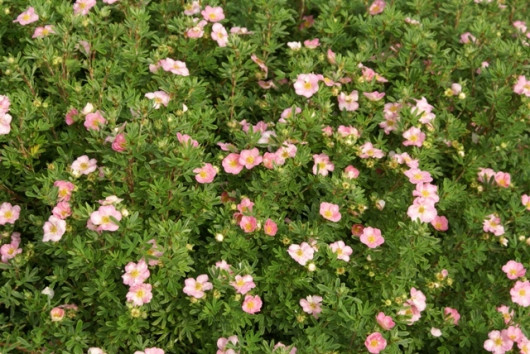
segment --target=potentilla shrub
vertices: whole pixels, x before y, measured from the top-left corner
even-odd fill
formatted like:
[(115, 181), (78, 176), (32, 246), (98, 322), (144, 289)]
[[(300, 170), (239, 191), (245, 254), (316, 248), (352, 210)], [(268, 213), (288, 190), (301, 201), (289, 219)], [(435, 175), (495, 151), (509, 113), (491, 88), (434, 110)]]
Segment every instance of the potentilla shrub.
[(526, 0), (371, 1), (317, 0), (143, 1), (123, 0), (32, 1), (4, 0), (0, 6), (0, 256), (0, 352), (46, 353), (427, 353), (530, 352), (530, 283), (526, 273), (530, 263), (530, 55), (529, 4)]

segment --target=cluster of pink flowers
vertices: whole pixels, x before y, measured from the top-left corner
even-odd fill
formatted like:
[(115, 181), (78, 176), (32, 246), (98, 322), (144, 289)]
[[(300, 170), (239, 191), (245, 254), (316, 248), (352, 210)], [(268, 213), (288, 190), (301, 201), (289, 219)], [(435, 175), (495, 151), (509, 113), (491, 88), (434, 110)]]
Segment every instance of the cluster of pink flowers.
[(477, 178), (479, 182), (483, 183), (487, 182), (493, 178), (497, 186), (504, 188), (509, 188), (511, 184), (511, 176), (509, 173), (500, 171), (497, 172), (492, 169), (488, 168), (480, 168), (478, 173)]
[(488, 336), (489, 338), (483, 343), (483, 348), (488, 351), (497, 354), (502, 354), (512, 350), (514, 343), (517, 343), (519, 349), (521, 353), (528, 353), (530, 348), (530, 341), (524, 335), (519, 327), (510, 326), (510, 327), (501, 331), (495, 330), (489, 332)]
[(9, 134), (11, 130), (11, 126), (10, 126), (12, 119), (12, 115), (8, 114), (10, 105), (11, 103), (8, 97), (3, 95), (0, 95), (0, 135), (5, 135)]
[(164, 71), (177, 75), (184, 76), (189, 76), (189, 71), (186, 65), (186, 63), (178, 60), (174, 60), (170, 58), (160, 59), (157, 64), (150, 64), (148, 69), (152, 72), (155, 72), (159, 70), (160, 66)]
[(237, 336), (233, 335), (227, 338), (223, 337), (220, 337), (217, 341), (217, 346), (218, 350), (217, 350), (216, 354), (238, 354), (239, 352), (240, 351), (236, 351), (232, 348), (237, 345), (239, 340)]
[(483, 228), (484, 232), (490, 232), (494, 234), (495, 236), (499, 236), (503, 235), (505, 231), (504, 227), (501, 223), (500, 219), (497, 215), (493, 214), (489, 214), (483, 222)]
[(254, 148), (249, 150), (243, 150), (239, 153), (231, 153), (224, 158), (222, 162), (223, 167), (226, 173), (235, 174), (239, 174), (244, 168), (251, 169), (257, 166), (263, 162), (263, 158), (260, 154), (258, 148)]
[(126, 295), (127, 301), (136, 306), (142, 306), (142, 305), (150, 302), (152, 298), (152, 284), (144, 283), (150, 275), (148, 266), (144, 259), (140, 259), (138, 263), (130, 262), (125, 266), (125, 274), (122, 275), (123, 283), (129, 286), (129, 290)]
[[(225, 47), (228, 43), (228, 33), (223, 25), (219, 22), (225, 19), (224, 10), (220, 7), (216, 7), (206, 6), (202, 12), (199, 2), (195, 1), (191, 4), (188, 4), (186, 9), (184, 12), (188, 17), (199, 13), (200, 12), (203, 17), (203, 21), (198, 18), (194, 18), (191, 20), (195, 25), (185, 30), (185, 37), (194, 39), (203, 37), (204, 33), (204, 29), (209, 22), (213, 23), (211, 33), (211, 38), (221, 47)], [(246, 32), (239, 29), (233, 33)]]
[(416, 290), (413, 286), (410, 291), (411, 297), (404, 303), (404, 308), (399, 311), (397, 315), (402, 315), (408, 317), (407, 321), (410, 326), (421, 318), (421, 312), (425, 310), (426, 306), (426, 298), (424, 294), (420, 290)]
[(386, 103), (383, 110), (384, 116), (384, 121), (378, 124), (380, 128), (382, 128), (387, 136), (391, 131), (395, 131), (397, 128), (397, 122), (401, 119), (399, 114), (402, 107), (401, 103)]
[(66, 231), (66, 220), (72, 213), (71, 207), (69, 202), (72, 192), (76, 186), (73, 183), (66, 181), (59, 180), (54, 182), (54, 186), (58, 187), (58, 201), (56, 205), (52, 210), (52, 214), (44, 225), (43, 228), (44, 231), (43, 242), (51, 241), (56, 242), (60, 240)]
[(0, 251), (1, 261), (3, 263), (8, 263), (8, 260), (12, 259), (17, 255), (21, 253), (22, 253), (22, 249), (20, 248), (19, 247), (21, 239), (20, 237), (20, 233), (14, 231), (11, 235), (11, 241), (9, 244), (5, 244), (0, 247)]

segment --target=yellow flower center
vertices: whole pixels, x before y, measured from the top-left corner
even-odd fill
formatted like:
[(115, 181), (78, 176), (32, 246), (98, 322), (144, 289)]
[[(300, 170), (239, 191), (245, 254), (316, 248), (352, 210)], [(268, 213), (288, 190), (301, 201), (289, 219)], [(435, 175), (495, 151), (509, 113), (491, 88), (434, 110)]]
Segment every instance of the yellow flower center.
[(84, 170), (88, 168), (88, 164), (84, 162), (80, 164), (80, 167), (83, 171)]
[(142, 298), (144, 296), (144, 292), (143, 290), (139, 290), (136, 292), (136, 296), (139, 298)]
[(299, 257), (303, 256), (303, 251), (300, 249), (296, 251), (296, 255), (301, 256)]
[(207, 173), (205, 171), (201, 171), (199, 174), (199, 175), (201, 178), (205, 178), (207, 177)]
[(50, 232), (53, 233), (57, 233), (58, 230), (56, 226), (54, 225), (52, 225), (50, 229)]
[(4, 213), (4, 217), (7, 219), (9, 219), (13, 217), (13, 212), (10, 210), (9, 210)]
[(195, 285), (195, 289), (199, 291), (202, 290), (202, 284), (197, 282)]
[(30, 15), (28, 14), (24, 14), (23, 19), (25, 21), (29, 21), (30, 19)]
[(106, 216), (103, 216), (101, 222), (102, 220), (102, 224), (106, 224), (111, 222), (111, 221), (110, 217)]
[(375, 236), (373, 235), (369, 235), (367, 239), (369, 243), (374, 243), (375, 241)]
[(312, 86), (310, 82), (306, 81), (304, 84), (304, 89), (308, 90), (312, 88)]
[(130, 274), (131, 277), (135, 278), (139, 276), (139, 271), (135, 269), (136, 270), (133, 270)]

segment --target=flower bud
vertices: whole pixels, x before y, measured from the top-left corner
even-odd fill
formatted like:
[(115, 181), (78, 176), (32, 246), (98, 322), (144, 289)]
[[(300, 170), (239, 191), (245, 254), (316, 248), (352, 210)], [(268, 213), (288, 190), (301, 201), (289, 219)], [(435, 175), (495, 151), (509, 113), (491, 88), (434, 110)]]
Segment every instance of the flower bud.
[(224, 238), (224, 235), (220, 233), (217, 233), (215, 236), (216, 241), (221, 242), (223, 242)]
[(315, 264), (311, 262), (311, 263), (308, 264), (308, 269), (310, 272), (314, 272), (316, 270), (316, 266)]

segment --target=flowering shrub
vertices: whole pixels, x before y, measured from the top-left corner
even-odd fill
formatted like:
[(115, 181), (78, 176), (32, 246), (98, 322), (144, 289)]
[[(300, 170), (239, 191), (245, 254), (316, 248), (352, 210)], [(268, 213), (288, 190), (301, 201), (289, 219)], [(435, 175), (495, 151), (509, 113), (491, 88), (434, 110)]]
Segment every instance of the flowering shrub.
[(0, 51), (0, 352), (142, 353), (299, 353), (530, 352), (530, 282), (526, 276), (530, 261), (530, 70), (529, 4), (524, 0), (373, 1), (359, 0), (152, 1), (113, 0), (39, 1), (7, 0), (0, 7)]

